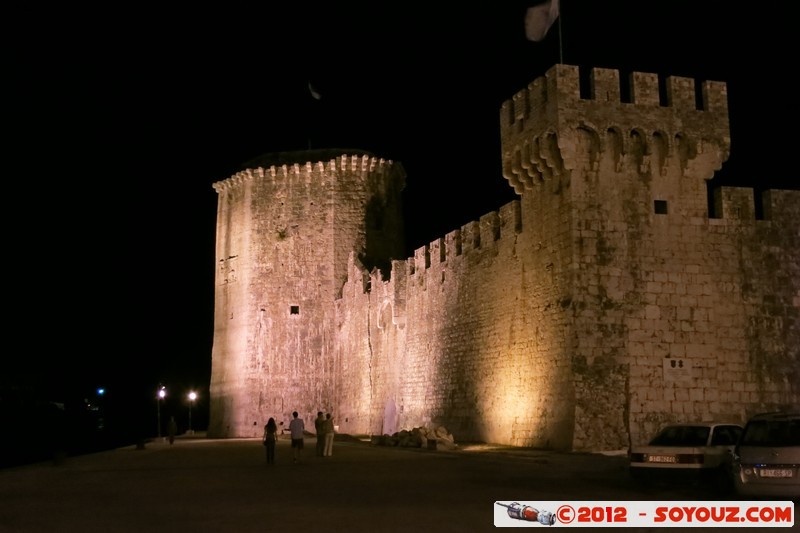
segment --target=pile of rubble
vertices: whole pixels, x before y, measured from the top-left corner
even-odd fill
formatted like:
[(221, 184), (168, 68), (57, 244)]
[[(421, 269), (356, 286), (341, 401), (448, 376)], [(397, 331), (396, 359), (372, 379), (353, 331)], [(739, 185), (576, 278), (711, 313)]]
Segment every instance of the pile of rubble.
[(402, 430), (391, 435), (385, 434), (381, 436), (372, 436), (370, 443), (373, 445), (383, 446), (404, 447), (450, 450), (457, 448), (453, 435), (449, 433), (445, 427), (441, 426), (431, 428), (419, 427), (408, 430)]

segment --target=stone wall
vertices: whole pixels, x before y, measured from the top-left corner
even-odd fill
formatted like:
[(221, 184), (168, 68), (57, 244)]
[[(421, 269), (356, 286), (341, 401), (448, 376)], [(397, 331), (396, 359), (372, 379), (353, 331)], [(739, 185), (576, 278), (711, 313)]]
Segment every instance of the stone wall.
[[(559, 447), (569, 446), (572, 438), (572, 389), (568, 362), (564, 356), (563, 308), (561, 294), (553, 290), (552, 250), (538, 244), (532, 247), (520, 234), (520, 203), (514, 202), (420, 249), (407, 262), (395, 262), (391, 278), (385, 281), (375, 272), (369, 280), (370, 293), (364, 292), (364, 273), (355, 263), (339, 304), (340, 344), (347, 347), (348, 358), (361, 363), (342, 367), (343, 384), (339, 429), (356, 433), (391, 434), (399, 429), (443, 425), (459, 439)], [(358, 411), (371, 413), (368, 418), (359, 417)]]
[(590, 95), (580, 95), (577, 67), (558, 65), (502, 106), (500, 123), (504, 176), (521, 198), (435, 240), (405, 259), (397, 257), (400, 170), (394, 164), (361, 155), (290, 167), (259, 166), (218, 184), (217, 276), (210, 435), (250, 436), (270, 415), (284, 421), (295, 408), (309, 421), (318, 410), (332, 412), (342, 433), (390, 435), (407, 428), (444, 426), (459, 440), (578, 450), (618, 449), (646, 440), (665, 422), (704, 420), (743, 422), (754, 412), (800, 405), (800, 191), (769, 191), (759, 198), (749, 189), (723, 188), (709, 201), (706, 183), (727, 159), (730, 145), (725, 85), (705, 81), (697, 98), (693, 79), (667, 78), (661, 95), (657, 75), (634, 72), (629, 81), (630, 102), (622, 102), (617, 71), (593, 69)]
[[(367, 272), (354, 263), (341, 300), (337, 302), (340, 382), (340, 430), (354, 433), (391, 434), (400, 429), (444, 425), (458, 441), (473, 440), (528, 446), (576, 449), (619, 449), (647, 439), (662, 423), (701, 420), (744, 422), (752, 413), (798, 404), (797, 354), (798, 316), (797, 253), (783, 245), (795, 243), (798, 234), (773, 221), (687, 217), (636, 210), (613, 210), (574, 223), (575, 232), (558, 232), (558, 217), (550, 225), (512, 229), (518, 202), (503, 206), (499, 238), (465, 248), (481, 223), (469, 224), (422, 249), (410, 260), (395, 262), (390, 280)], [(783, 222), (800, 215), (800, 191), (772, 191), (769, 197), (781, 199)], [(576, 242), (544, 238), (564, 233)], [(612, 194), (630, 199), (623, 186)], [(668, 205), (680, 214), (680, 198)], [(522, 209), (544, 206), (523, 201)], [(572, 263), (561, 256), (574, 252)]]

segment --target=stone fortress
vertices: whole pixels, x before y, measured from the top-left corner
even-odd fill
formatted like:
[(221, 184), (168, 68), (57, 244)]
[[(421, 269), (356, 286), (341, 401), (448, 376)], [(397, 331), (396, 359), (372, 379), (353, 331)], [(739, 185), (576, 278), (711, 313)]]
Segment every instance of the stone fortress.
[(614, 450), (647, 440), (662, 424), (674, 421), (744, 421), (753, 413), (800, 405), (800, 191), (720, 188), (709, 198), (707, 182), (729, 157), (730, 139), (726, 84), (669, 76), (661, 86), (657, 74), (633, 73), (623, 90), (618, 70), (592, 69), (584, 92), (578, 67), (559, 64), (504, 103), (499, 113), (504, 174), (520, 198), (447, 234), (403, 258), (401, 196), (405, 175), (401, 165), (360, 151), (274, 153), (248, 163), (240, 173), (213, 185), (218, 194), (214, 331), (209, 436), (258, 437), (268, 416), (287, 424), (296, 409), (309, 425), (319, 409), (333, 414), (340, 433), (380, 435), (421, 426), (445, 426), (455, 439), (566, 450)]

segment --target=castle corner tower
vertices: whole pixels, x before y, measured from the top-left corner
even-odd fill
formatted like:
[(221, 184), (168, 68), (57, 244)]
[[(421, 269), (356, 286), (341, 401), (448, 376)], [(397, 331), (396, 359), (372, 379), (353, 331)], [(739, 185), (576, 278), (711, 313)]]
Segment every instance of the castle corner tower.
[(216, 252), (214, 340), (213, 345), (209, 437), (258, 437), (268, 416), (287, 424), (295, 410), (304, 418), (331, 407), (336, 383), (332, 374), (335, 302), (347, 277), (348, 258), (352, 252), (366, 268), (385, 268), (404, 251), (400, 196), (405, 177), (402, 166), (361, 151), (320, 150), (267, 155), (246, 164), (244, 170), (213, 186), (218, 194)]

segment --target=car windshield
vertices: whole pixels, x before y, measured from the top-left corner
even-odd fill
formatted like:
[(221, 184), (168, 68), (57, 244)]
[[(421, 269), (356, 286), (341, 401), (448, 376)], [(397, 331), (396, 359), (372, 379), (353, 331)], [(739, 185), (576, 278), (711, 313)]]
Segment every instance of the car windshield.
[(778, 447), (783, 446), (800, 446), (800, 419), (792, 420), (753, 420), (747, 425), (741, 438), (741, 445)]
[(655, 446), (669, 446), (692, 447), (706, 446), (710, 431), (710, 427), (702, 426), (670, 426), (665, 428), (655, 437), (651, 440), (649, 444)]

